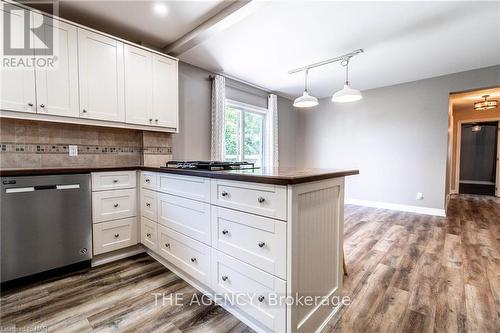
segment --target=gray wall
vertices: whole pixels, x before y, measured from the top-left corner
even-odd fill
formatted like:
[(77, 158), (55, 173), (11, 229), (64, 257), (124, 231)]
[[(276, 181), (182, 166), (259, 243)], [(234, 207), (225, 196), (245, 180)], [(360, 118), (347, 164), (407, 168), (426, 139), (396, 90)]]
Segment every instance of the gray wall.
[[(212, 73), (194, 66), (181, 62), (179, 62), (179, 133), (172, 135), (173, 158), (184, 160), (210, 160), (211, 98), (211, 80), (207, 77)], [(292, 106), (292, 101), (278, 96), (278, 106), (279, 130), (278, 137), (280, 149), (279, 156), (281, 166), (295, 166), (295, 140), (294, 133), (296, 132), (298, 113)], [(258, 106), (267, 107), (267, 92), (227, 79), (227, 97)]]
[[(322, 99), (319, 106), (314, 109), (300, 112), (298, 131), (297, 151), (301, 156), (297, 160), (298, 167), (351, 168), (360, 169), (360, 175), (347, 178), (346, 193), (347, 198), (443, 209), (445, 204), (445, 193), (448, 129), (448, 105), (449, 93), (471, 89), (500, 85), (500, 66), (485, 68), (381, 88), (363, 91), (364, 98), (360, 101), (348, 104), (334, 104), (328, 99)], [(423, 192), (424, 200), (416, 200), (416, 192)]]

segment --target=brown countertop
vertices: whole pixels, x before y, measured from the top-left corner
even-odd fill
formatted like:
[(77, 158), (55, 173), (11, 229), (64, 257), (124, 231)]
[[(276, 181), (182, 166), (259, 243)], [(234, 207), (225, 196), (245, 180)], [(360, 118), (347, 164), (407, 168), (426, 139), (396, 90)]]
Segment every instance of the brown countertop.
[(141, 170), (204, 177), (210, 178), (252, 182), (280, 185), (296, 184), (332, 178), (342, 177), (359, 174), (358, 170), (315, 169), (278, 168), (274, 169), (267, 168), (257, 169), (217, 171), (179, 169), (139, 166), (127, 166), (125, 167), (108, 167), (86, 168), (49, 168), (27, 169), (4, 169), (0, 170), (0, 176), (4, 177), (23, 176), (49, 175), (54, 174), (72, 174), (96, 172), (136, 170)]

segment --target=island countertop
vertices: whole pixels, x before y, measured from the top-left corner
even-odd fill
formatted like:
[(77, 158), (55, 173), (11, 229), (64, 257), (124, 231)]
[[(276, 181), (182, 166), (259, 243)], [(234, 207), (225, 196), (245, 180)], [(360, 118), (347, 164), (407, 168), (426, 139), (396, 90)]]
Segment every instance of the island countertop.
[(132, 170), (140, 170), (202, 177), (231, 180), (280, 185), (296, 184), (332, 178), (342, 177), (359, 174), (358, 170), (327, 169), (311, 168), (265, 168), (232, 170), (216, 171), (183, 169), (167, 168), (140, 166), (125, 166), (121, 167), (85, 167), (77, 168), (73, 167), (63, 168), (48, 168), (26, 169), (19, 168), (13, 169), (0, 169), (0, 176), (4, 177), (23, 176), (49, 175), (54, 174), (71, 174), (97, 172), (123, 171)]

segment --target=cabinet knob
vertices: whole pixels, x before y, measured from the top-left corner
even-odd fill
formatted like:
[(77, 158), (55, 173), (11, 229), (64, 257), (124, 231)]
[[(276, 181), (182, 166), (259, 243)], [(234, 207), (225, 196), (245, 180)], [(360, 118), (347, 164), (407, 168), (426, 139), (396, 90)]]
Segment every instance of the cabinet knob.
[(260, 241), (258, 244), (259, 247), (262, 248), (265, 246), (265, 242)]
[(34, 104), (30, 102), (29, 101), (28, 106), (33, 107)]
[(224, 191), (222, 191), (221, 195), (224, 197), (228, 196), (228, 192)]
[(265, 299), (265, 297), (263, 296), (259, 296), (258, 298), (259, 302), (263, 302)]
[(150, 203), (146, 203), (146, 206), (149, 207), (152, 205)]
[(116, 208), (119, 206), (118, 202), (117, 204), (116, 202), (113, 206)]
[(263, 197), (258, 197), (258, 202), (260, 203), (264, 203), (265, 202), (265, 198)]
[(146, 179), (145, 180), (146, 183), (150, 183), (150, 179), (148, 178)]
[(45, 108), (45, 105), (44, 104), (40, 104), (41, 109), (42, 108)]
[(113, 183), (118, 183), (118, 181), (119, 180), (115, 179), (114, 178)]
[(88, 110), (84, 109), (83, 108), (82, 113), (87, 113), (87, 111)]
[(151, 234), (149, 232), (148, 234), (147, 232), (146, 237), (151, 238)]
[(155, 119), (155, 121), (157, 124), (159, 120), (157, 119)]
[(150, 117), (149, 122), (152, 122), (154, 120), (151, 118)]
[(224, 281), (228, 280), (228, 276), (227, 276), (224, 275), (220, 278)]
[(168, 248), (170, 248), (170, 243), (165, 243), (165, 247)]
[(191, 257), (191, 262), (196, 262), (197, 260), (197, 259), (193, 257), (192, 259)]
[(119, 236), (118, 232), (117, 234), (114, 235), (115, 238), (118, 238)]
[(222, 229), (222, 234), (225, 235), (229, 234), (228, 233), (228, 230), (224, 229), (223, 231)]

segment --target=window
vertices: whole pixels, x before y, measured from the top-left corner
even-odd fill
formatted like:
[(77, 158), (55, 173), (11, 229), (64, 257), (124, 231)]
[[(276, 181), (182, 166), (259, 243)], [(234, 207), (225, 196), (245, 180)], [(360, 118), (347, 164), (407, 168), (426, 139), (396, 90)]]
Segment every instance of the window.
[(224, 120), (224, 161), (247, 161), (255, 164), (255, 166), (262, 167), (265, 163), (264, 156), (266, 137), (266, 117), (267, 109), (262, 108), (230, 100), (226, 100)]

